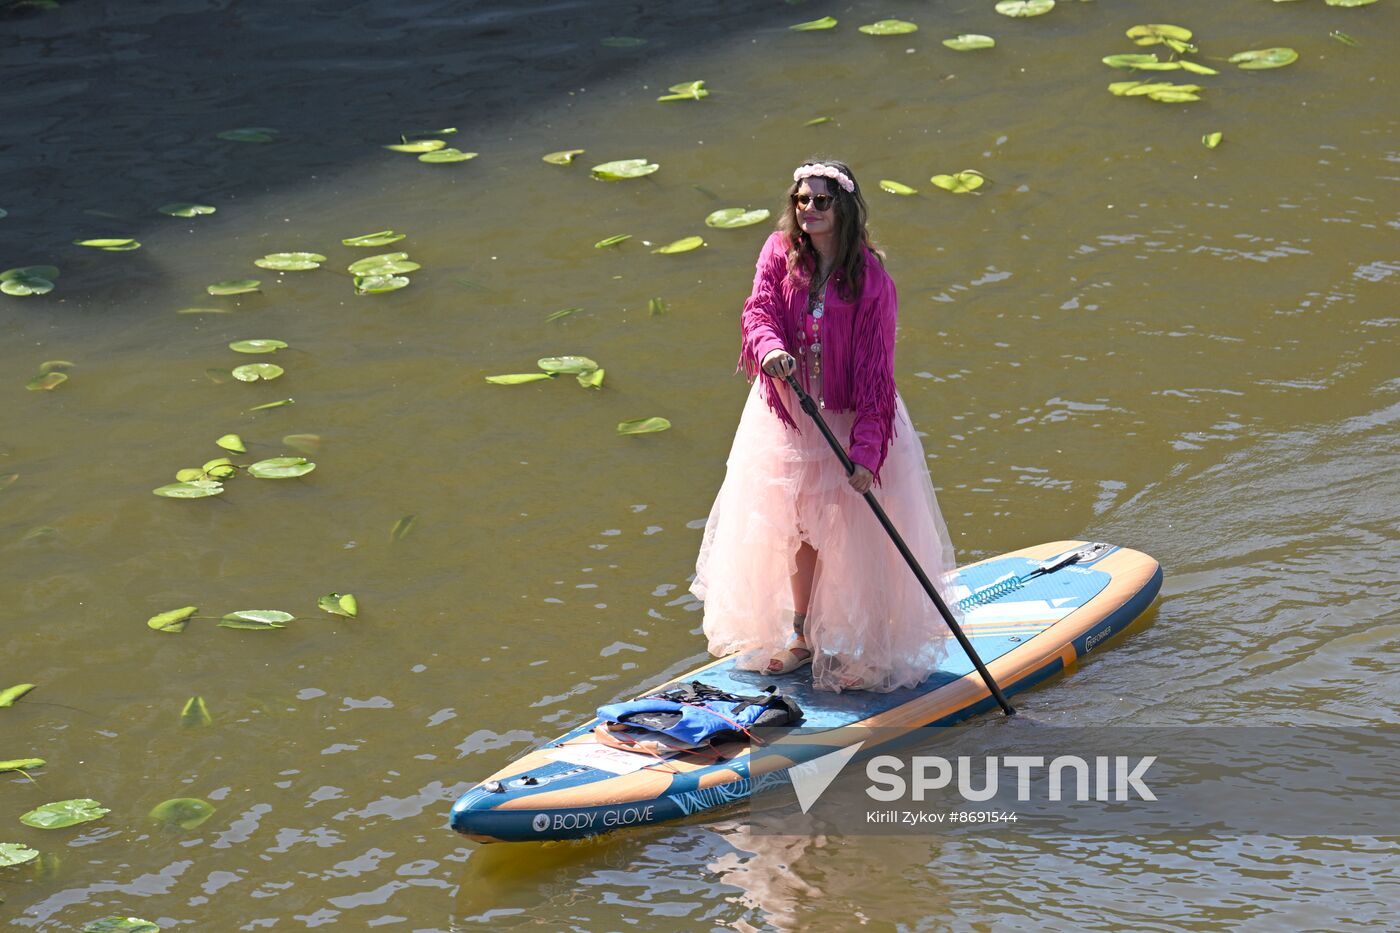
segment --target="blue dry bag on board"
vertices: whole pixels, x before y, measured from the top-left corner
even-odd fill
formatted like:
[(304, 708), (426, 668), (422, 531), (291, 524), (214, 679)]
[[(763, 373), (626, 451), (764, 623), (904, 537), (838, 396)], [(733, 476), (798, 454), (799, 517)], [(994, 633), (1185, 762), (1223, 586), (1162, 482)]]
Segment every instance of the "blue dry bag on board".
[(762, 694), (751, 696), (736, 695), (697, 681), (693, 681), (641, 699), (606, 705), (597, 709), (597, 717), (608, 731), (625, 733), (634, 738), (639, 734), (670, 740), (661, 742), (668, 748), (701, 747), (720, 741), (742, 739), (748, 729), (758, 726), (777, 726), (793, 724), (802, 718), (802, 712), (796, 703), (770, 686)]

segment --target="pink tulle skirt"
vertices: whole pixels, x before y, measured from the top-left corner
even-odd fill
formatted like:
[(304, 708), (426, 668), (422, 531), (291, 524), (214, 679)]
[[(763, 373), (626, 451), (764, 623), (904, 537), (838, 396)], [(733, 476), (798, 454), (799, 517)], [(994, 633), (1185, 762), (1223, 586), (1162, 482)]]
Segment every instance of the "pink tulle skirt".
[[(924, 680), (943, 658), (947, 626), (861, 495), (852, 490), (837, 456), (784, 384), (779, 390), (800, 431), (786, 426), (767, 408), (757, 381), (748, 397), (728, 459), (727, 472), (706, 525), (691, 592), (704, 602), (704, 628), (710, 652), (718, 657), (739, 652), (738, 667), (761, 671), (792, 635), (794, 610), (790, 582), (801, 543), (811, 544), (818, 556), (804, 631), (813, 655), (812, 680), (819, 689), (840, 690), (843, 682), (862, 681), (878, 692), (913, 686)], [(892, 441), (874, 494), (930, 579), (949, 605), (946, 578), (955, 568), (953, 548), (932, 487), (923, 447), (899, 398)], [(823, 416), (843, 445), (849, 439), (854, 413), (823, 411)]]

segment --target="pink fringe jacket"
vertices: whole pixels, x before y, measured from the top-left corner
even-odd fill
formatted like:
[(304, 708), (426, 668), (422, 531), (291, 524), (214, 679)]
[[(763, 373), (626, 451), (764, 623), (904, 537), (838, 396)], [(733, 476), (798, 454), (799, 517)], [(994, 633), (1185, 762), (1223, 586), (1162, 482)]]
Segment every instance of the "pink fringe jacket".
[[(879, 259), (867, 250), (861, 296), (854, 302), (843, 299), (838, 293), (839, 269), (827, 284), (821, 331), (821, 394), (828, 409), (857, 411), (847, 451), (852, 461), (869, 469), (877, 479), (893, 436), (896, 401), (893, 369), (897, 298), (895, 286)], [(745, 303), (742, 318), (742, 350), (738, 367), (750, 377), (763, 379), (762, 393), (770, 409), (783, 423), (797, 430), (797, 424), (776, 392), (774, 380), (761, 372), (762, 359), (774, 349), (785, 349), (798, 359), (798, 379), (808, 392), (812, 391), (805, 359), (795, 353), (806, 313), (809, 271), (788, 275), (786, 236), (777, 231), (768, 238), (758, 258), (752, 293)]]

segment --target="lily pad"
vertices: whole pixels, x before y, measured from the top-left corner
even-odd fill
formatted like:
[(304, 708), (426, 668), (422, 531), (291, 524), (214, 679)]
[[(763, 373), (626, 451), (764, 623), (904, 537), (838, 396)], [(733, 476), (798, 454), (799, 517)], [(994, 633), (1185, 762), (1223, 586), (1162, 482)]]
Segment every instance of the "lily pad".
[(314, 470), (316, 465), (302, 457), (278, 457), (267, 459), (253, 463), (247, 469), (248, 474), (257, 478), (271, 479), (294, 478), (306, 475)]
[(80, 933), (160, 933), (161, 928), (156, 924), (140, 918), (132, 917), (113, 917), (91, 922), (83, 927)]
[(1203, 135), (1202, 140), (1203, 145), (1210, 149), (1216, 149), (1223, 139), (1223, 133), (1217, 131)]
[(232, 369), (232, 374), (235, 379), (245, 382), (270, 381), (280, 377), (284, 373), (284, 369), (276, 364), (268, 363), (255, 363), (242, 365)]
[(201, 469), (204, 474), (214, 479), (221, 480), (233, 477), (237, 474), (237, 469), (228, 458), (219, 458), (204, 463)]
[(570, 316), (583, 310), (583, 307), (567, 307), (551, 313), (545, 319), (546, 323), (561, 319), (565, 317)]
[(580, 385), (586, 388), (590, 388), (601, 389), (606, 371), (600, 368), (584, 373), (579, 373), (576, 378)]
[(282, 444), (305, 453), (315, 454), (320, 450), (322, 439), (319, 435), (306, 433), (307, 434), (290, 434), (282, 437)]
[(659, 169), (659, 165), (655, 163), (650, 163), (644, 158), (634, 158), (608, 162), (592, 167), (591, 172), (596, 179), (607, 181), (615, 181), (641, 177), (654, 173)]
[(703, 238), (699, 236), (689, 236), (651, 251), (655, 254), (673, 254), (691, 251), (705, 245)]
[(347, 267), (347, 271), (356, 276), (390, 276), (418, 270), (421, 265), (408, 259), (408, 253), (396, 252), (367, 257), (352, 263)]
[(622, 435), (633, 435), (651, 433), (667, 430), (672, 426), (670, 421), (661, 417), (651, 417), (620, 422), (617, 427), (617, 434)]
[(537, 364), (542, 371), (547, 374), (576, 374), (590, 372), (599, 368), (599, 364), (589, 358), (578, 356), (562, 356), (564, 357), (544, 358), (538, 360)]
[(1175, 62), (1181, 69), (1191, 73), (1203, 75), (1215, 75), (1219, 74), (1218, 70), (1190, 61), (1182, 59)]
[(160, 613), (147, 620), (147, 626), (153, 630), (170, 633), (179, 633), (183, 632), (188, 623), (197, 611), (197, 606), (188, 606), (182, 608)]
[(1055, 0), (1002, 0), (994, 6), (996, 12), (1009, 17), (1022, 18), (1040, 15), (1050, 12), (1055, 7)]
[(907, 196), (916, 194), (917, 190), (913, 188), (896, 181), (886, 180), (879, 180), (879, 186), (882, 190), (892, 194)]
[(974, 170), (966, 170), (952, 175), (942, 174), (933, 176), (930, 181), (938, 187), (956, 194), (973, 192), (984, 184), (985, 178), (978, 172)]
[(185, 308), (177, 309), (176, 313), (184, 315), (189, 314), (225, 314), (232, 313), (232, 309), (228, 308), (214, 308), (189, 307)]
[(0, 772), (18, 771), (22, 773), (44, 767), (46, 764), (46, 760), (39, 758), (26, 758), (0, 761)]
[(1247, 70), (1262, 70), (1283, 67), (1292, 63), (1298, 59), (1298, 54), (1294, 49), (1283, 47), (1244, 51), (1230, 56), (1228, 62), (1237, 64), (1239, 68)]
[(215, 807), (206, 801), (198, 798), (174, 798), (161, 802), (149, 812), (149, 817), (164, 824), (188, 830), (196, 828), (210, 818), (215, 812)]
[(284, 399), (262, 404), (248, 409), (249, 412), (254, 412), (278, 408), (294, 404), (294, 398)]
[(1361, 43), (1356, 39), (1350, 35), (1339, 30), (1334, 30), (1328, 34), (1330, 37), (1343, 44), (1352, 47), (1360, 47)]
[(40, 374), (46, 374), (52, 371), (71, 368), (77, 365), (71, 361), (61, 360), (50, 360), (42, 362), (39, 368)]
[(411, 514), (402, 517), (396, 521), (390, 532), (390, 538), (391, 542), (401, 540), (408, 535), (416, 523), (416, 514)]
[(23, 296), (47, 294), (53, 290), (55, 281), (60, 271), (54, 266), (29, 266), (10, 269), (0, 273), (0, 292), (13, 296)]
[(228, 345), (230, 349), (240, 353), (257, 354), (272, 353), (279, 349), (285, 348), (289, 345), (281, 340), (260, 338), (242, 340), (233, 342)]
[(664, 315), (668, 308), (667, 304), (661, 297), (652, 297), (648, 302), (649, 315), (653, 317)]
[(545, 154), (541, 159), (547, 163), (557, 165), (570, 165), (578, 155), (584, 154), (586, 150), (582, 149), (570, 149), (557, 151)]
[(673, 85), (668, 88), (669, 93), (656, 99), (661, 102), (687, 100), (697, 100), (709, 96), (709, 91), (704, 88), (705, 80), (694, 80)]
[(26, 385), (26, 389), (33, 391), (50, 391), (68, 380), (68, 374), (61, 372), (49, 372), (33, 378)]
[(1185, 43), (1192, 38), (1192, 32), (1182, 27), (1168, 24), (1141, 24), (1132, 27), (1126, 31), (1126, 36), (1131, 39), (1137, 44), (1143, 46), (1159, 44), (1168, 44), (1168, 40), (1173, 40), (1180, 43)]
[(838, 23), (836, 19), (830, 16), (825, 16), (820, 19), (799, 23), (788, 27), (792, 31), (814, 31), (833, 29)]
[(951, 49), (958, 51), (980, 50), (995, 47), (995, 41), (992, 37), (979, 34), (962, 34), (956, 37), (943, 40), (942, 44)]
[(1378, 1), (1376, 0), (1326, 0), (1327, 5), (1336, 7), (1349, 8), (1370, 5)]
[(343, 245), (357, 247), (372, 247), (385, 245), (402, 240), (407, 235), (390, 230), (385, 230), (374, 233), (347, 238), (341, 241)]
[(269, 254), (253, 261), (257, 267), (278, 271), (301, 271), (319, 268), (321, 263), (326, 262), (326, 256), (311, 252), (282, 252)]
[(182, 708), (180, 715), (181, 725), (185, 727), (206, 727), (212, 724), (212, 717), (202, 696), (195, 695), (189, 698)]
[(480, 154), (475, 152), (465, 152), (450, 147), (418, 155), (418, 161), (428, 163), (437, 164), (462, 162), (476, 158)]
[(831, 122), (833, 122), (833, 118), (828, 116), (820, 116), (804, 122), (803, 126), (808, 127), (815, 126)]
[(274, 141), (278, 135), (278, 130), (266, 127), (245, 127), (220, 132), (216, 134), (218, 138), (231, 141), (250, 143), (268, 143)]
[(244, 279), (242, 280), (227, 280), (208, 285), (206, 290), (211, 296), (228, 296), (249, 293), (259, 291), (260, 280)]
[(551, 374), (543, 372), (536, 373), (510, 374), (488, 376), (484, 378), (488, 383), (500, 385), (514, 385), (542, 381), (552, 378)]
[(409, 285), (411, 280), (406, 277), (383, 274), (356, 276), (353, 281), (356, 294), (362, 295), (386, 293), (401, 289)]
[(441, 150), (446, 147), (445, 141), (437, 139), (424, 139), (412, 141), (406, 141), (396, 144), (385, 145), (384, 148), (394, 151), (408, 153), (426, 153)]
[(271, 630), (285, 628), (287, 623), (296, 619), (291, 614), (276, 610), (242, 610), (224, 615), (217, 624), (222, 627), (244, 630)]
[(74, 245), (98, 248), (108, 251), (127, 251), (140, 248), (141, 244), (137, 240), (126, 238), (94, 238), (96, 239), (74, 240)]
[(157, 495), (172, 498), (200, 498), (216, 496), (224, 492), (223, 484), (215, 481), (191, 481), (189, 482), (179, 482), (159, 487), (152, 492)]
[(189, 218), (201, 215), (207, 215), (215, 213), (217, 209), (213, 206), (190, 203), (172, 203), (160, 206), (157, 210), (162, 213), (171, 216)]
[(242, 453), (246, 452), (246, 448), (240, 436), (236, 434), (226, 434), (217, 439), (215, 443), (222, 448), (237, 453)]
[(770, 215), (770, 211), (766, 209), (748, 209), (735, 207), (717, 210), (709, 214), (705, 219), (705, 224), (711, 227), (728, 229), (744, 227), (760, 223), (768, 219)]
[(24, 824), (35, 828), (48, 829), (63, 828), (99, 819), (110, 811), (95, 800), (88, 798), (79, 798), (49, 803), (23, 814), (19, 819)]
[(353, 594), (345, 594), (331, 593), (320, 597), (317, 604), (319, 608), (329, 613), (352, 618), (357, 616), (358, 608), (357, 601)]
[(885, 36), (910, 34), (917, 31), (917, 25), (911, 22), (895, 19), (887, 19), (857, 27), (860, 32), (868, 35)]
[(38, 857), (38, 851), (29, 848), (23, 844), (15, 843), (0, 843), (0, 867), (7, 867), (26, 863)]
[(35, 688), (35, 684), (23, 683), (25, 684), (19, 684), (0, 690), (0, 708), (8, 708), (13, 706), (14, 702)]
[(607, 237), (594, 244), (594, 248), (604, 248), (617, 245), (633, 237), (629, 234), (620, 234)]
[(1106, 56), (1101, 59), (1103, 63), (1115, 68), (1130, 69), (1161, 64), (1155, 53), (1123, 53)]

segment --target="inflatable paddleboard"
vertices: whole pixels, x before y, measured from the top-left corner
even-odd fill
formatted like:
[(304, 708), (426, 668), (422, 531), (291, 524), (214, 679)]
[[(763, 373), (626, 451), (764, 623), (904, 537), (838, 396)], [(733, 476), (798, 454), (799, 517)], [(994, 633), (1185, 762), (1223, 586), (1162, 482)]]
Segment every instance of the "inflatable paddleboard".
[[(542, 841), (585, 837), (630, 826), (662, 822), (744, 801), (763, 775), (751, 774), (748, 743), (735, 742), (712, 749), (706, 757), (680, 751), (661, 757), (599, 744), (593, 731), (599, 720), (593, 719), (517, 759), (462, 795), (451, 809), (450, 827), (477, 841)], [(1057, 674), (1126, 628), (1153, 603), (1163, 578), (1158, 561), (1140, 552), (1103, 543), (1061, 541), (1031, 547), (960, 568), (954, 580), (964, 614), (963, 629), (1003, 692), (1009, 696)], [(717, 660), (666, 683), (699, 681), (735, 694), (752, 695), (773, 684), (802, 707), (804, 731), (862, 725), (888, 727), (946, 726), (996, 707), (995, 701), (966, 654), (949, 633), (945, 660), (922, 685), (889, 693), (816, 691), (811, 686), (810, 668), (779, 676), (735, 669), (733, 656)]]

